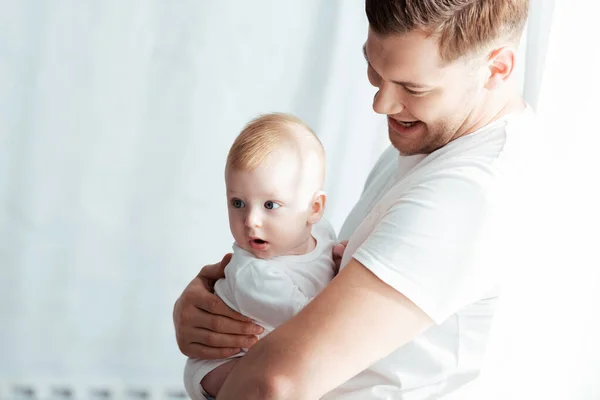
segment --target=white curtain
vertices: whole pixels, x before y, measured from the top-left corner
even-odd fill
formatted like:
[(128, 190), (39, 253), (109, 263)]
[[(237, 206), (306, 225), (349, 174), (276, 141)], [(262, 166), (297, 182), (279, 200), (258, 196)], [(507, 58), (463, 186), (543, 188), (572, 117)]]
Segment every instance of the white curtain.
[[(175, 343), (171, 319), (172, 303), (203, 264), (219, 260), (231, 244), (224, 199), (223, 166), (228, 147), (246, 121), (261, 112), (291, 111), (307, 121), (321, 137), (328, 154), (328, 217), (338, 229), (359, 194), (368, 171), (386, 143), (385, 121), (371, 112), (372, 89), (368, 85), (361, 50), (367, 28), (363, 1), (186, 1), (0, 0), (0, 393), (12, 383), (113, 383), (180, 388), (183, 358)], [(600, 66), (594, 43), (594, 15), (583, 1), (532, 1), (532, 13), (519, 74), (526, 97), (548, 121), (548, 157), (556, 161), (546, 179), (555, 189), (540, 224), (549, 227), (534, 243), (553, 247), (552, 257), (540, 256), (535, 265), (543, 274), (528, 305), (534, 314), (522, 321), (532, 326), (525, 349), (537, 384), (550, 375), (559, 389), (572, 384), (579, 395), (547, 398), (592, 399), (600, 390), (592, 377), (600, 376), (597, 313), (598, 266), (591, 250), (597, 245), (598, 229), (585, 231), (597, 203), (584, 188), (597, 185), (596, 171), (587, 164), (599, 142), (594, 116)], [(556, 368), (542, 369), (539, 360), (557, 360)], [(534, 332), (546, 335), (536, 342)], [(536, 392), (526, 380), (520, 383)]]
[(174, 339), (171, 314), (174, 301), (202, 265), (219, 260), (232, 244), (227, 220), (223, 178), (224, 161), (228, 148), (245, 123), (260, 112), (280, 111), (296, 113), (316, 130), (328, 152), (328, 217), (338, 228), (362, 189), (361, 184), (386, 142), (384, 120), (369, 109), (373, 92), (368, 83), (361, 49), (367, 29), (362, 2), (323, 1), (186, 1), (0, 0), (0, 391), (3, 383), (76, 382), (103, 382), (180, 387), (183, 361)]

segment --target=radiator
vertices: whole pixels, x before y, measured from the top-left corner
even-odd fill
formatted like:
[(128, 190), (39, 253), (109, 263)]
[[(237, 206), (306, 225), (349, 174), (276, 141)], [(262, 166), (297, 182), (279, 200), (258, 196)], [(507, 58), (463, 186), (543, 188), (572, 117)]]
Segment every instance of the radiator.
[(45, 382), (37, 381), (33, 382), (24, 381), (6, 382), (0, 381), (0, 400), (187, 400), (188, 396), (182, 385), (163, 385), (114, 383), (87, 383), (83, 382), (75, 383)]

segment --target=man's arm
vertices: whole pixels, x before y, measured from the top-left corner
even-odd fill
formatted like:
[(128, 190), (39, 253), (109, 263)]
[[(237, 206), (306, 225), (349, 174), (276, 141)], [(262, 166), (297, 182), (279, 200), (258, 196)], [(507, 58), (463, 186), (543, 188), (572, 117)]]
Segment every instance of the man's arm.
[(382, 281), (357, 260), (352, 259), (331, 284), (296, 316), (257, 343), (239, 362), (226, 380), (217, 399), (317, 399), (411, 340), (417, 335), (433, 325), (432, 320), (406, 297)]

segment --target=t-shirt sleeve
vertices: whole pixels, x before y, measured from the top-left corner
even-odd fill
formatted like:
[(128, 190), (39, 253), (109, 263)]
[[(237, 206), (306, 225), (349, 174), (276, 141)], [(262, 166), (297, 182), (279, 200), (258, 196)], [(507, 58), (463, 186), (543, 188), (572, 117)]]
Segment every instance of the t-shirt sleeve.
[(483, 171), (459, 171), (441, 172), (411, 187), (394, 201), (372, 232), (352, 256), (381, 279), (407, 297), (433, 319), (438, 324), (463, 307), (483, 297), (493, 286), (493, 270), (479, 258), (485, 228), (491, 211), (489, 187), (490, 176)]
[(235, 298), (242, 314), (255, 320), (266, 329), (274, 329), (298, 313), (310, 300), (298, 287), (293, 281), (291, 277), (280, 268), (270, 266), (268, 262), (253, 262), (238, 271), (236, 275), (236, 283)]

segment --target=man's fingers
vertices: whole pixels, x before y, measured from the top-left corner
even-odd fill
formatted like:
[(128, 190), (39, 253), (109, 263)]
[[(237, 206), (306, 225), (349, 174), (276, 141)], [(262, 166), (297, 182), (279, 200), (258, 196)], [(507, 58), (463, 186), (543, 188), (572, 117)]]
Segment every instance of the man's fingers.
[(228, 265), (231, 259), (233, 254), (231, 253), (227, 253), (223, 258), (220, 263), (220, 267), (223, 269)]
[(214, 332), (241, 335), (257, 335), (263, 333), (263, 328), (251, 322), (252, 320), (230, 309), (223, 303), (225, 310), (223, 310), (218, 306), (211, 306), (216, 311), (206, 310), (210, 312), (203, 312), (199, 308), (200, 314), (195, 318), (194, 325), (196, 327), (208, 329)]
[(335, 245), (332, 251), (332, 256), (335, 266), (335, 271), (336, 275), (339, 270), (341, 262), (341, 258), (342, 259), (347, 246), (348, 240), (345, 240)]
[(333, 251), (333, 257), (336, 258), (342, 258), (346, 247), (341, 244), (338, 244), (334, 246)]
[(215, 281), (219, 279), (224, 277), (224, 269), (231, 259), (232, 255), (231, 253), (227, 253), (219, 263), (204, 266), (201, 270), (199, 274), (200, 277)]
[(194, 329), (193, 332), (189, 332), (187, 336), (190, 340), (190, 344), (202, 344), (208, 347), (225, 348), (251, 348), (259, 339), (253, 335), (241, 335), (217, 333), (206, 329)]
[(222, 359), (227, 358), (236, 354), (242, 350), (239, 348), (218, 348), (210, 347), (197, 343), (191, 343), (185, 351), (181, 349), (183, 353), (192, 358), (196, 358), (205, 360), (212, 359)]
[[(247, 323), (253, 320), (235, 311), (230, 308), (217, 296), (209, 293), (203, 299), (200, 303), (195, 306), (198, 308), (207, 311), (208, 313), (227, 317), (231, 319)], [(230, 332), (233, 333), (239, 333), (237, 332)]]

